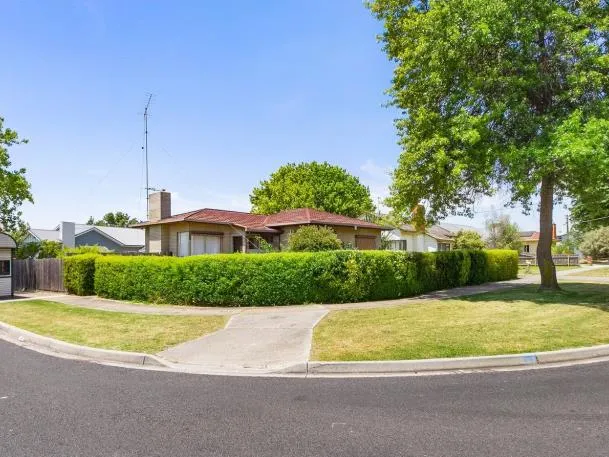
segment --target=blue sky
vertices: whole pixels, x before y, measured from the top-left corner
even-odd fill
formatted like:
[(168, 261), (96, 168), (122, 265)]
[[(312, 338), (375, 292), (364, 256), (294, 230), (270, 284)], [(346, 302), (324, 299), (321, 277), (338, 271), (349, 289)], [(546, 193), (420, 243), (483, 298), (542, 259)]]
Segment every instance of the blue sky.
[[(285, 162), (326, 161), (343, 166), (369, 186), (376, 199), (386, 195), (390, 169), (396, 164), (399, 152), (393, 122), (396, 112), (382, 106), (387, 100), (383, 92), (390, 84), (392, 69), (375, 38), (381, 27), (358, 0), (184, 1), (60, 0), (52, 2), (7, 0), (2, 4), (3, 20), (0, 37), (8, 53), (0, 74), (0, 112), (6, 124), (30, 140), (29, 144), (11, 149), (14, 166), (27, 168), (36, 204), (23, 206), (25, 219), (34, 227), (51, 227), (61, 220), (84, 222), (90, 214), (98, 218), (108, 211), (121, 210), (145, 219), (145, 198), (143, 175), (143, 111), (147, 93), (154, 93), (149, 124), (150, 185), (172, 191), (174, 213), (204, 207), (249, 210), (249, 190)], [(451, 217), (451, 221), (481, 226), (491, 207), (502, 210), (503, 196), (480, 201), (474, 221)], [(537, 215), (523, 216), (519, 210), (507, 211), (524, 230), (537, 228)], [(558, 211), (559, 232), (564, 220), (564, 211)]]

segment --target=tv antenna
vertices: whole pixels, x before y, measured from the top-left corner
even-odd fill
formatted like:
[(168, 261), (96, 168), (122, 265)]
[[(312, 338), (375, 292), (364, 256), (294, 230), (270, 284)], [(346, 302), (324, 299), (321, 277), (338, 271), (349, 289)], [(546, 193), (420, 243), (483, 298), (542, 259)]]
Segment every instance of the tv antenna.
[(149, 195), (151, 189), (149, 185), (149, 172), (148, 149), (148, 112), (152, 98), (152, 94), (148, 94), (148, 99), (145, 107), (143, 117), (144, 115), (144, 144), (143, 148), (145, 153), (145, 167), (146, 171), (145, 174), (146, 186), (145, 184), (146, 192), (146, 217), (149, 217)]

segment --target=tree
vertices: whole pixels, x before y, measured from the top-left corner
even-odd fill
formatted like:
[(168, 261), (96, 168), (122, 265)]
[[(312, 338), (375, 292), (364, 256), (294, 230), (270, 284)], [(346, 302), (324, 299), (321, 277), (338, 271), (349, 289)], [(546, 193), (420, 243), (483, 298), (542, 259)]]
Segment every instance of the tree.
[(324, 251), (337, 250), (342, 248), (342, 243), (335, 233), (331, 228), (323, 226), (307, 225), (301, 227), (292, 234), (288, 240), (288, 251)]
[(603, 182), (609, 168), (609, 127), (607, 95), (609, 91), (609, 2), (596, 0), (374, 0), (368, 5), (385, 26), (382, 38), (385, 52), (396, 65), (390, 95), (392, 104), (403, 112), (396, 125), (403, 150), (393, 176), (388, 203), (406, 217), (417, 202), (426, 200), (430, 219), (435, 220), (451, 214), (473, 215), (471, 206), (480, 195), (492, 195), (500, 185), (511, 193), (511, 204), (520, 203), (529, 211), (534, 196), (539, 196), (540, 239), (537, 254), (541, 275), (541, 289), (558, 289), (555, 267), (551, 258), (553, 204), (563, 196), (577, 197), (587, 183)]
[(30, 190), (30, 185), (25, 176), (26, 170), (23, 168), (16, 170), (11, 170), (11, 163), (8, 151), (9, 147), (20, 144), (27, 143), (27, 140), (20, 139), (17, 132), (8, 128), (3, 128), (4, 118), (0, 117), (0, 229), (10, 233), (18, 231), (22, 223), (19, 208), (25, 201), (34, 202)]
[(455, 238), (454, 249), (461, 249), (480, 250), (486, 247), (485, 243), (481, 236), (478, 232), (471, 230), (460, 230), (457, 234)]
[(488, 247), (494, 249), (510, 249), (520, 251), (523, 243), (520, 238), (518, 226), (510, 221), (510, 217), (507, 215), (503, 215), (487, 220), (486, 225), (488, 234), (487, 241)]
[(582, 252), (586, 255), (595, 258), (609, 258), (609, 225), (589, 232), (584, 235), (579, 247)]
[(19, 242), (15, 251), (15, 257), (18, 259), (23, 259), (34, 258), (38, 255), (41, 246), (39, 242), (35, 242), (25, 243)]
[(358, 178), (348, 173), (345, 169), (327, 163), (310, 162), (297, 164), (290, 163), (281, 167), (271, 175), (270, 179), (261, 182), (259, 186), (253, 189), (250, 198), (253, 212), (261, 214), (270, 214), (284, 210), (302, 208), (306, 207), (326, 211), (351, 217), (357, 217), (373, 214), (375, 209), (368, 188), (361, 184)]
[(41, 259), (50, 258), (56, 258), (61, 256), (62, 250), (62, 243), (57, 241), (52, 241), (44, 240), (40, 242), (40, 246), (37, 255), (37, 257)]
[(128, 227), (132, 225), (137, 224), (139, 221), (135, 218), (130, 217), (127, 213), (118, 211), (116, 212), (110, 212), (105, 214), (101, 220), (95, 221), (92, 216), (87, 220), (87, 225), (107, 226), (116, 227)]
[(609, 183), (590, 182), (588, 188), (573, 200), (571, 208), (571, 219), (574, 225), (574, 229), (583, 233), (609, 224)]

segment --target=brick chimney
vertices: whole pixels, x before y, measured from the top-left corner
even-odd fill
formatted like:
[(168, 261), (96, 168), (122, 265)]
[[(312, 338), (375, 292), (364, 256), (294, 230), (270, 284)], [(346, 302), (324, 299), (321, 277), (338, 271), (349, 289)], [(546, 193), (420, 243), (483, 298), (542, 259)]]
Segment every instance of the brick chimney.
[(552, 225), (552, 240), (556, 240), (557, 238), (557, 226), (554, 222)]
[(149, 209), (148, 220), (151, 222), (155, 222), (167, 218), (171, 217), (171, 192), (161, 191), (150, 194), (149, 199)]

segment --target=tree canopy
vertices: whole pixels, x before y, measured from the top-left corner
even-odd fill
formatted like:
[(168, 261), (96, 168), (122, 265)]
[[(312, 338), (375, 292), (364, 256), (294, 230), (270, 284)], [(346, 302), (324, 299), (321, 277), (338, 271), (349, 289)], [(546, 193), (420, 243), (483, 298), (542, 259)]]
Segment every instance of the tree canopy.
[(396, 125), (403, 150), (393, 176), (389, 204), (406, 218), (417, 203), (425, 200), (431, 220), (453, 214), (473, 215), (472, 205), (480, 195), (492, 195), (500, 185), (510, 192), (513, 204), (519, 203), (529, 210), (534, 196), (540, 196), (540, 239), (537, 253), (542, 277), (542, 288), (558, 288), (551, 255), (553, 203), (565, 194), (576, 198), (587, 184), (605, 181), (609, 168), (609, 124), (607, 96), (609, 92), (609, 3), (605, 0), (374, 0), (368, 5), (385, 26), (382, 38), (385, 52), (396, 65), (390, 91), (391, 103), (402, 111)]
[(253, 212), (261, 214), (269, 214), (285, 210), (307, 207), (352, 217), (357, 217), (374, 214), (374, 206), (370, 196), (369, 188), (360, 183), (358, 178), (348, 173), (344, 168), (327, 163), (309, 162), (296, 164), (292, 163), (282, 166), (270, 176), (268, 180), (262, 181), (258, 187), (254, 188), (250, 196)]
[[(582, 193), (573, 199), (571, 210), (571, 219), (577, 232), (587, 232), (605, 226), (609, 226), (609, 182), (600, 183), (596, 182), (590, 182), (587, 191)], [(609, 181), (608, 177), (605, 181)]]
[(518, 226), (510, 220), (509, 216), (505, 215), (495, 216), (486, 221), (487, 234), (487, 244), (489, 248), (498, 249), (505, 249), (520, 250), (523, 244), (520, 238)]
[(480, 250), (486, 247), (485, 243), (481, 236), (478, 232), (471, 230), (460, 230), (457, 234), (455, 238), (454, 249), (461, 249)]
[(27, 143), (27, 140), (20, 139), (17, 132), (8, 128), (4, 128), (4, 118), (0, 117), (0, 229), (10, 233), (18, 231), (23, 225), (21, 218), (22, 213), (18, 210), (25, 201), (34, 202), (30, 190), (30, 185), (25, 176), (26, 170), (23, 168), (15, 170), (11, 168), (12, 163), (9, 156), (8, 148), (20, 144)]
[(320, 251), (325, 251), (342, 249), (342, 243), (336, 234), (331, 228), (323, 226), (308, 225), (304, 225), (293, 233), (288, 240), (288, 250), (298, 252), (309, 251), (313, 252)]
[(139, 222), (137, 219), (130, 216), (124, 212), (119, 211), (115, 212), (110, 212), (105, 214), (101, 219), (96, 221), (92, 216), (87, 220), (87, 225), (107, 226), (120, 227), (128, 227), (135, 224)]
[(609, 258), (609, 225), (589, 232), (583, 235), (583, 239), (579, 246), (583, 253), (594, 258)]

